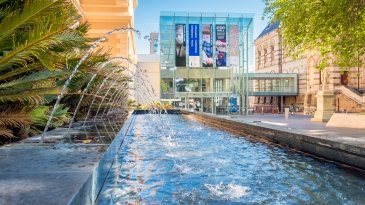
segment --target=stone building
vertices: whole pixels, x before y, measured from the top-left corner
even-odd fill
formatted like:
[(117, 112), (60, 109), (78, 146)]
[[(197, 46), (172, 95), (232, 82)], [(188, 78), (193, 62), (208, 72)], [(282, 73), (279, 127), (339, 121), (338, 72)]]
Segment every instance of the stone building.
[[(257, 38), (255, 41), (255, 73), (294, 73), (298, 74), (298, 96), (287, 96), (280, 98), (271, 96), (261, 97), (255, 97), (255, 106), (267, 106), (278, 101), (283, 100), (283, 104), (287, 107), (294, 104), (299, 111), (303, 111), (307, 114), (313, 114), (317, 104), (316, 95), (318, 91), (322, 90), (325, 74), (316, 68), (322, 60), (319, 52), (312, 51), (304, 53), (296, 59), (289, 57), (286, 53), (282, 43), (283, 37), (280, 31), (280, 21), (267, 26)], [(329, 66), (327, 67), (328, 75), (328, 87), (335, 95), (335, 99), (333, 103), (333, 109), (337, 112), (358, 112), (365, 111), (365, 75), (364, 77), (365, 68), (353, 68), (345, 72), (341, 72), (339, 67), (335, 63), (335, 57), (330, 55)]]
[[(71, 0), (82, 16), (84, 21), (86, 21), (90, 24), (90, 28), (88, 32), (88, 36), (94, 38), (102, 38), (106, 33), (115, 29), (126, 28), (134, 28), (134, 14), (138, 4), (138, 0)], [(108, 36), (107, 40), (100, 44), (98, 47), (109, 53), (112, 58), (125, 58), (130, 59), (133, 63), (137, 63), (136, 48), (136, 35), (134, 31), (128, 31), (124, 32), (117, 32)], [(127, 61), (118, 61), (120, 66), (128, 67), (129, 71), (136, 68)], [(133, 98), (134, 94), (133, 90), (128, 90), (129, 97)], [(133, 85), (131, 82), (130, 84), (131, 88)]]
[[(101, 0), (103, 1), (95, 0), (72, 0), (84, 18), (84, 19), (88, 21), (90, 25), (90, 29), (88, 33), (89, 36), (96, 38), (104, 36), (108, 32), (117, 28), (134, 28), (134, 12), (138, 4), (138, 0)], [(136, 62), (136, 53), (135, 40), (136, 36), (134, 32), (128, 31), (130, 32), (120, 32), (112, 34), (108, 39), (108, 40), (101, 45), (105, 50), (110, 51), (111, 57), (124, 57), (129, 58), (135, 62)]]

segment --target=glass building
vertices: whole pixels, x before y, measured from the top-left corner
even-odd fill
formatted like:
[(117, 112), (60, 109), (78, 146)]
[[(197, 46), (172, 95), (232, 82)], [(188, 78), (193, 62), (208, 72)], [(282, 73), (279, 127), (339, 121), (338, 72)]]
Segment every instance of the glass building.
[(221, 114), (247, 112), (248, 98), (248, 74), (248, 70), (253, 68), (253, 14), (211, 13), (164, 12), (161, 12), (160, 18), (161, 76), (161, 101), (167, 101), (174, 104), (177, 107), (191, 109), (217, 114)]

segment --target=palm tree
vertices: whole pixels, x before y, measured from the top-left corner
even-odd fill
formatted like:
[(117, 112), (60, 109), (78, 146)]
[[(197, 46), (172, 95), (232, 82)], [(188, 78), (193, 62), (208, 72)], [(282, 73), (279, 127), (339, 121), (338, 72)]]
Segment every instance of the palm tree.
[[(88, 28), (87, 23), (79, 24), (79, 16), (72, 4), (65, 0), (0, 0), (0, 142), (15, 136), (20, 137), (25, 137), (36, 132), (38, 128), (44, 126), (47, 118), (47, 114), (64, 81), (69, 74), (72, 67), (80, 58), (91, 40), (85, 36)], [(96, 52), (85, 62), (81, 71), (73, 81), (71, 92), (82, 88), (88, 78), (88, 69), (108, 58), (107, 54)], [(68, 106), (62, 105), (57, 112), (52, 126), (56, 126), (68, 121)]]

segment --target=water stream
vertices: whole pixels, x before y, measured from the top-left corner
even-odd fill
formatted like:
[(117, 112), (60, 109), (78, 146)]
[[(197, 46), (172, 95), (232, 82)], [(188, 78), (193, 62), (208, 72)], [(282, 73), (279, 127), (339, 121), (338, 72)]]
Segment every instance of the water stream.
[(108, 32), (102, 37), (93, 42), (89, 49), (88, 49), (82, 57), (78, 62), (76, 66), (73, 68), (71, 73), (69, 77), (66, 81), (62, 88), (60, 93), (57, 97), (55, 104), (52, 110), (47, 122), (41, 137), (41, 142), (43, 142), (44, 138), (47, 134), (48, 129), (50, 125), (61, 100), (65, 94), (71, 81), (76, 74), (78, 70), (78, 69), (81, 65), (89, 56), (99, 45), (101, 43), (105, 41), (111, 34), (119, 32), (128, 32), (130, 31), (135, 32), (139, 35), (140, 35), (140, 31), (133, 29), (135, 28), (117, 28), (110, 31)]
[(198, 122), (189, 120), (179, 115), (157, 115), (149, 114), (135, 116), (133, 127), (125, 140), (121, 150), (117, 156), (117, 160), (108, 176), (97, 203), (103, 205), (108, 204), (334, 204), (365, 204), (365, 173), (349, 169), (290, 150), (252, 140), (210, 127), (203, 126)]

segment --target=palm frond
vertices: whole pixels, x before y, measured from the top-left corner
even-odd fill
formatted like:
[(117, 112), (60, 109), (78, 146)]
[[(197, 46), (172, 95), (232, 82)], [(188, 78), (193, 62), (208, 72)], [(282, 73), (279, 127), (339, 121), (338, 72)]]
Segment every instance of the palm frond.
[(60, 87), (47, 87), (45, 88), (27, 89), (20, 92), (10, 91), (1, 91), (0, 94), (0, 102), (18, 102), (25, 103), (42, 104), (45, 100), (43, 96), (48, 95), (58, 95), (60, 92)]
[[(68, 112), (69, 108), (64, 105), (60, 104), (56, 109), (56, 111), (54, 114), (53, 119), (51, 125), (51, 127), (57, 127), (69, 122), (70, 118), (70, 116)], [(40, 108), (31, 113), (32, 118), (37, 125), (40, 126), (45, 126), (48, 120), (49, 116), (50, 115), (46, 115), (50, 110), (50, 108), (45, 106), (41, 106)]]
[(25, 5), (21, 12), (17, 15), (10, 15), (5, 18), (0, 24), (0, 41), (9, 36), (13, 33), (18, 29), (30, 22), (31, 20), (39, 15), (56, 4), (60, 4), (61, 0), (41, 0), (33, 1), (27, 0), (29, 1), (26, 1)]
[(0, 0), (0, 4), (2, 4), (6, 2), (6, 1), (10, 1), (8, 0)]
[[(5, 127), (0, 127), (0, 136), (7, 138), (13, 138), (14, 136), (12, 130)], [(1, 144), (1, 140), (0, 142)]]
[(2, 81), (7, 79), (12, 78), (19, 75), (26, 73), (30, 71), (36, 71), (43, 70), (43, 66), (41, 64), (37, 63), (32, 63), (34, 64), (30, 64), (26, 65), (26, 66), (11, 70), (8, 72), (4, 73), (0, 75), (0, 81)]
[(66, 46), (84, 42), (84, 38), (79, 35), (77, 31), (72, 31), (62, 28), (63, 29), (58, 29), (51, 32), (43, 33), (36, 30), (33, 32), (38, 33), (30, 39), (23, 44), (17, 47), (13, 50), (9, 52), (2, 58), (0, 58), (0, 71), (11, 68), (14, 66), (25, 66), (27, 63), (32, 62), (37, 58), (41, 61), (44, 66), (50, 70), (61, 67), (53, 62), (57, 59), (52, 55), (47, 54), (47, 52), (50, 48), (61, 45)]
[(34, 73), (28, 76), (25, 76), (19, 79), (11, 81), (7, 83), (0, 84), (0, 90), (3, 89), (9, 88), (16, 86), (20, 86), (25, 85), (31, 83), (35, 83), (39, 81), (42, 81), (42, 83), (46, 80), (47, 80), (58, 77), (64, 75), (69, 72), (63, 71), (51, 72), (47, 70), (43, 71), (42, 71)]
[(40, 106), (30, 112), (30, 115), (34, 124), (35, 125), (39, 126), (43, 126), (46, 125), (48, 118), (48, 116), (46, 115), (49, 110), (49, 107), (47, 106)]
[(5, 112), (7, 113), (1, 113), (0, 116), (0, 126), (3, 127), (10, 127), (23, 128), (21, 127), (29, 126), (32, 122), (32, 120), (30, 116), (25, 113), (21, 112), (17, 113), (12, 113), (14, 112), (9, 113)]

